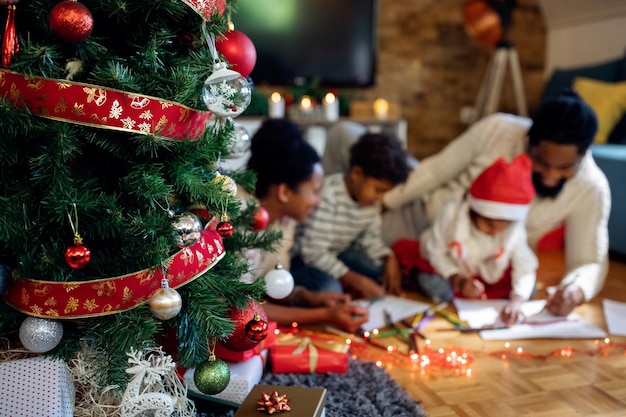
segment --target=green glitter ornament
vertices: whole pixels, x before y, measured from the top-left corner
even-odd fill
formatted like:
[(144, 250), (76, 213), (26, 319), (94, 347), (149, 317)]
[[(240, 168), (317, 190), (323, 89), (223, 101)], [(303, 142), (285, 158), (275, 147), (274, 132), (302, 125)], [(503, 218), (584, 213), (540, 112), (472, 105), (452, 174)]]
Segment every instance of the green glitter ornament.
[(213, 395), (222, 392), (228, 385), (230, 381), (230, 370), (226, 362), (220, 359), (217, 359), (214, 355), (210, 355), (209, 359), (196, 367), (194, 374), (194, 382), (199, 391), (208, 395)]

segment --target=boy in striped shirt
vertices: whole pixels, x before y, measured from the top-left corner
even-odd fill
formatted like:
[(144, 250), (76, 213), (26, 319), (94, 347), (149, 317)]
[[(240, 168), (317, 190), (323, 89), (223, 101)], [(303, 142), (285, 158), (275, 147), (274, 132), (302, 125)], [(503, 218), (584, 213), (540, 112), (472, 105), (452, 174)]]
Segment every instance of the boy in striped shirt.
[(291, 271), (297, 284), (314, 291), (332, 291), (341, 292), (347, 290), (368, 299), (374, 299), (388, 292), (394, 294), (401, 294), (401, 275), (398, 262), (390, 248), (383, 243), (381, 236), (381, 200), (383, 195), (396, 185), (405, 181), (409, 172), (406, 152), (397, 138), (387, 133), (364, 133), (350, 150), (350, 164), (347, 172), (329, 175), (325, 179), (321, 194), (321, 201), (313, 215), (301, 226), (295, 243), (296, 255), (292, 260)]

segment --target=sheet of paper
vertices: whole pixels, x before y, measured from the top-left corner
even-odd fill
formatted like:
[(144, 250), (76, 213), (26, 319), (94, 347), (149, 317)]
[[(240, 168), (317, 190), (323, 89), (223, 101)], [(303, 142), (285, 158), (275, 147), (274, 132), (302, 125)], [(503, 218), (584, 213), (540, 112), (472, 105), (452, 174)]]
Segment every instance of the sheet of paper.
[[(607, 336), (605, 331), (583, 320), (575, 311), (566, 317), (555, 316), (544, 310), (545, 300), (532, 300), (522, 304), (522, 312), (526, 318), (524, 323), (517, 324), (507, 329), (481, 331), (479, 335), (484, 340), (504, 340), (550, 338), (556, 339), (579, 338), (602, 338)], [(454, 303), (460, 318), (468, 322), (470, 327), (480, 327), (496, 323), (499, 319), (499, 313), (508, 300), (475, 300), (455, 299)]]
[(623, 319), (626, 317), (626, 303), (605, 299), (603, 301), (603, 310), (609, 334), (619, 336), (626, 336), (626, 320)]
[(430, 307), (430, 304), (405, 298), (388, 295), (371, 303), (364, 300), (357, 300), (356, 303), (369, 307), (368, 321), (362, 325), (362, 330), (370, 331), (377, 328), (381, 328), (387, 326), (384, 314), (385, 311), (388, 311), (393, 322), (397, 322), (404, 319), (412, 317)]

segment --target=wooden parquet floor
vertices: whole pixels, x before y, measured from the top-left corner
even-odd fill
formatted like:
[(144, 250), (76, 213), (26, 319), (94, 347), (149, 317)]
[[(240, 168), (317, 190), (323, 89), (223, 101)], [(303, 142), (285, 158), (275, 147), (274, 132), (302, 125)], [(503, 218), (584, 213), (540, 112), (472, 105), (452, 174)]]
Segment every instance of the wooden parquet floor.
[[(420, 400), (429, 417), (501, 417), (505, 416), (562, 417), (596, 416), (611, 417), (626, 415), (626, 337), (611, 336), (609, 342), (589, 339), (565, 340), (540, 339), (511, 341), (508, 349), (513, 352), (522, 352), (504, 359), (497, 354), (507, 349), (504, 341), (483, 341), (477, 334), (463, 334), (454, 331), (442, 332), (437, 328), (449, 328), (451, 324), (438, 317), (428, 324), (424, 331), (435, 349), (453, 347), (472, 355), (471, 375), (456, 375), (452, 369), (424, 372), (416, 365), (382, 360), (381, 364), (415, 399)], [(626, 302), (626, 262), (622, 260), (611, 260), (609, 275), (601, 294), (590, 303), (575, 310), (588, 321), (606, 330), (601, 302), (605, 298)], [(561, 252), (541, 254), (537, 298), (542, 295), (546, 287), (557, 283), (563, 269)], [(386, 355), (379, 351), (378, 355)]]

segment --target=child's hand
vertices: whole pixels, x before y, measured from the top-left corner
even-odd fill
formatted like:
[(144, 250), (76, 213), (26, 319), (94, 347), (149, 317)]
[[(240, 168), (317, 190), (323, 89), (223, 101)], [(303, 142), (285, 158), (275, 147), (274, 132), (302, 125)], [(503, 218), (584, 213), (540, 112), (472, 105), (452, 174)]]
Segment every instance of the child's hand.
[(522, 321), (524, 317), (521, 311), (522, 300), (518, 299), (513, 299), (506, 305), (505, 305), (501, 312), (500, 317), (503, 323), (507, 325), (512, 325)]
[(467, 279), (462, 280), (460, 284), (460, 290), (463, 295), (468, 298), (483, 298), (485, 293), (485, 288), (483, 284), (479, 281), (475, 279), (469, 278), (465, 278)]
[(381, 297), (385, 294), (384, 288), (373, 280), (364, 275), (362, 275), (353, 271), (349, 271), (341, 277), (342, 282), (343, 282), (349, 286), (354, 290), (362, 294), (363, 298), (371, 300)]
[(338, 327), (349, 332), (354, 332), (360, 328), (368, 319), (368, 308), (352, 304), (337, 304), (333, 307), (329, 307), (328, 313), (329, 315), (329, 321)]
[(399, 263), (397, 259), (393, 253), (387, 257), (383, 274), (382, 278), (383, 288), (389, 293), (393, 295), (403, 295), (403, 290), (401, 285), (402, 281), (402, 275)]

